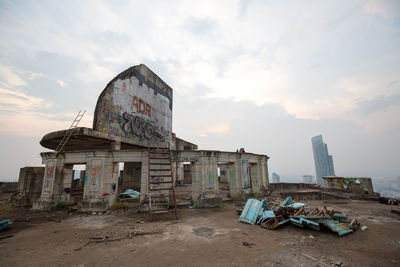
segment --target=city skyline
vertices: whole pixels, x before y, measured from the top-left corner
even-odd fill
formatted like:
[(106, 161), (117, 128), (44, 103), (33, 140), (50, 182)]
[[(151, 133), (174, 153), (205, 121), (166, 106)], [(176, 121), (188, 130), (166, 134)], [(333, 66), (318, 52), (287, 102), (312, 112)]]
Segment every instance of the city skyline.
[(269, 156), (268, 171), (278, 173), (283, 181), (285, 177), (296, 177), (300, 181), (303, 174), (315, 174), (310, 137), (321, 133), (329, 145), (338, 175), (390, 178), (400, 176), (398, 153), (400, 149), (400, 82), (398, 73), (400, 68), (400, 1), (380, 1), (370, 0), (309, 2), (263, 1), (172, 1), (123, 1), (117, 4), (106, 1), (41, 1), (0, 1), (0, 125), (1, 164), (0, 178), (18, 179), (19, 169), (25, 166), (43, 166), (39, 153), (48, 151), (39, 145), (42, 136), (50, 132), (68, 128), (79, 110), (87, 111), (79, 126), (91, 128), (97, 98), (109, 81), (122, 71), (134, 65), (145, 64), (173, 89), (173, 110), (172, 129), (178, 137), (196, 144), (202, 149), (214, 149), (234, 151), (241, 147), (248, 151)]

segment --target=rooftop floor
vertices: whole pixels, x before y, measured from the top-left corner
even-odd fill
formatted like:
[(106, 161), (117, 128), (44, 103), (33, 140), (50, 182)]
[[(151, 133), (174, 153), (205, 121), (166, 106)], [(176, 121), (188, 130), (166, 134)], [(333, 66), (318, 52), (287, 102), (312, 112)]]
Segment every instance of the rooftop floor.
[[(264, 229), (259, 226), (240, 223), (233, 203), (225, 203), (222, 208), (206, 209), (178, 209), (179, 221), (167, 217), (155, 217), (151, 222), (147, 214), (133, 213), (129, 210), (112, 212), (108, 214), (94, 215), (59, 212), (32, 212), (28, 210), (21, 210), (0, 211), (0, 219), (11, 218), (15, 221), (14, 228), (0, 234), (13, 234), (14, 236), (0, 241), (0, 257), (5, 266), (18, 266), (22, 265), (47, 266), (63, 265), (72, 266), (239, 266), (332, 266), (332, 262), (342, 262), (344, 266), (400, 266), (400, 216), (390, 212), (391, 208), (399, 210), (399, 206), (389, 206), (370, 201), (343, 200), (321, 201), (306, 201), (311, 206), (325, 206), (342, 212), (351, 217), (357, 217), (360, 223), (369, 227), (364, 231), (359, 230), (353, 233), (340, 237), (329, 231), (316, 231), (309, 229), (302, 229), (289, 225), (273, 230)], [(129, 233), (151, 233), (126, 238)], [(94, 242), (106, 238), (115, 241)]]

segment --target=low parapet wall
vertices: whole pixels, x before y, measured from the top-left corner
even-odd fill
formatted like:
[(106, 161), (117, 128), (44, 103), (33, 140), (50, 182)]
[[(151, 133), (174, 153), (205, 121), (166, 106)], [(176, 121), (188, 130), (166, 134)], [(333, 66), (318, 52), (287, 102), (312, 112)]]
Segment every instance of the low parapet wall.
[(317, 184), (298, 183), (270, 183), (272, 190), (276, 191), (276, 190), (280, 191), (285, 190), (289, 190), (306, 189), (320, 189), (320, 186)]
[(16, 192), (18, 183), (16, 182), (0, 182), (0, 193), (11, 193)]

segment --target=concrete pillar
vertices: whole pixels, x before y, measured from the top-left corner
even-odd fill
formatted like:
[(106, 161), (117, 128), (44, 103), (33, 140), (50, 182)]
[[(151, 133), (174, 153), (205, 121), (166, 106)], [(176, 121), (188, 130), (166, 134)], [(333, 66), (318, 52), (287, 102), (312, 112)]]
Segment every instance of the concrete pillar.
[(86, 164), (86, 171), (87, 177), (85, 180), (83, 200), (78, 205), (78, 210), (83, 211), (105, 211), (114, 203), (118, 193), (117, 189), (118, 183), (118, 163), (113, 163), (111, 155), (104, 155), (106, 156), (88, 157), (88, 160)]
[(257, 193), (259, 194), (262, 183), (260, 179), (260, 164), (256, 163), (249, 163), (250, 165), (250, 169), (252, 184), (252, 192)]
[(141, 175), (140, 198), (140, 203), (143, 204), (143, 203), (148, 201), (148, 167), (147, 150), (143, 155), (141, 165)]
[(230, 164), (229, 166), (229, 170), (230, 192), (231, 197), (237, 197), (241, 194), (242, 190), (241, 171), (241, 166), (240, 159), (238, 156), (234, 163)]
[(63, 170), (62, 190), (61, 193), (61, 201), (70, 202), (70, 194), (72, 185), (73, 175), (74, 175), (73, 166), (74, 165), (70, 164), (68, 165), (64, 165)]
[(211, 207), (220, 205), (221, 199), (218, 195), (219, 190), (218, 177), (218, 162), (216, 156), (203, 156), (198, 158), (198, 160), (194, 164), (192, 175), (192, 199), (195, 204), (199, 207)]
[(61, 195), (63, 190), (63, 181), (64, 159), (62, 158), (55, 158), (46, 160), (46, 165), (43, 182), (42, 191), (41, 197), (36, 201), (35, 201), (33, 205), (33, 209), (40, 210), (48, 210), (54, 208), (61, 199)]

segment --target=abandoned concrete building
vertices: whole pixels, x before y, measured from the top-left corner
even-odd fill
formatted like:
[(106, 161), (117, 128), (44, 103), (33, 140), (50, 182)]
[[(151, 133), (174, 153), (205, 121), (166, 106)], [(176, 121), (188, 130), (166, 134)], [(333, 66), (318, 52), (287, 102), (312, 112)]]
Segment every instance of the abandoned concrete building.
[[(248, 193), (259, 193), (268, 187), (268, 156), (244, 152), (244, 150), (233, 152), (210, 150), (199, 150), (196, 145), (179, 138), (172, 132), (173, 90), (145, 65), (141, 64), (127, 69), (110, 81), (98, 98), (93, 120), (93, 128), (75, 127), (69, 129), (49, 133), (42, 138), (40, 145), (55, 152), (41, 152), (42, 162), (45, 166), (43, 172), (43, 181), (40, 197), (33, 204), (33, 209), (44, 210), (52, 209), (61, 201), (77, 206), (79, 211), (105, 211), (116, 202), (121, 191), (130, 188), (140, 192), (140, 205), (151, 210), (151, 206), (166, 209), (176, 206), (175, 196), (177, 187), (187, 189), (186, 199), (198, 207), (207, 207), (219, 205), (224, 194), (233, 197)], [(73, 173), (75, 165), (85, 165), (84, 170), (78, 176)]]

